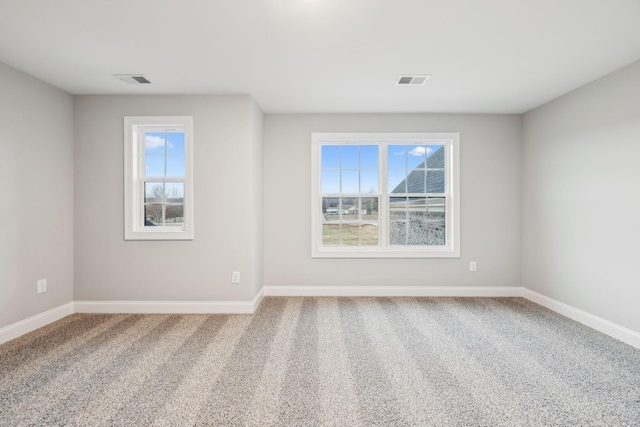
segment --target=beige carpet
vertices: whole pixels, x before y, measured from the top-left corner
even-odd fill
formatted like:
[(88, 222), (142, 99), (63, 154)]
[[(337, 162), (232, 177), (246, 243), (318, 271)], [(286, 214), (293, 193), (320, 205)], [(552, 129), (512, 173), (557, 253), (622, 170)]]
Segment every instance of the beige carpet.
[(278, 298), (265, 298), (255, 315), (73, 315), (0, 347), (0, 426), (106, 425), (113, 426), (259, 425), (334, 426), (640, 426), (640, 351), (519, 298)]

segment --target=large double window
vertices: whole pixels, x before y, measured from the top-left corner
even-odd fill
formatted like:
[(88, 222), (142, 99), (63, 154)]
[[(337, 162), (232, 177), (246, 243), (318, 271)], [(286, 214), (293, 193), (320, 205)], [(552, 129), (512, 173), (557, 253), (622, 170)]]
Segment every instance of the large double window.
[(459, 133), (419, 134), (312, 134), (312, 256), (317, 257), (460, 257), (459, 208)]
[(125, 240), (187, 240), (193, 238), (192, 157), (192, 117), (125, 117)]

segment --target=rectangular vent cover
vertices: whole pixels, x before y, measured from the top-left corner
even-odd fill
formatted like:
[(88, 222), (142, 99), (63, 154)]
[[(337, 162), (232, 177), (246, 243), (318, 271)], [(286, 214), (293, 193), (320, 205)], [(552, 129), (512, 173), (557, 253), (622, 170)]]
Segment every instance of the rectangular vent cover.
[(117, 78), (121, 81), (128, 84), (149, 84), (151, 83), (144, 75), (140, 74), (116, 74), (115, 77)]
[(423, 85), (430, 77), (430, 75), (420, 75), (418, 76), (400, 76), (396, 84), (399, 85)]

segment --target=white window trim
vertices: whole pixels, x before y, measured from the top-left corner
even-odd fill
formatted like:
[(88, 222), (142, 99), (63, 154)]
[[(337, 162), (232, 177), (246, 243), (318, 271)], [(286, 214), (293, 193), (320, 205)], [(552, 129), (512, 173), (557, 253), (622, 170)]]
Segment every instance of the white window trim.
[[(311, 178), (312, 189), (311, 193), (311, 224), (312, 258), (460, 258), (460, 134), (453, 132), (445, 133), (312, 133)], [(383, 247), (387, 240), (381, 233), (380, 245), (375, 247), (323, 247), (321, 243), (322, 224), (320, 212), (321, 182), (320, 150), (323, 143), (338, 142), (342, 145), (354, 144), (378, 144), (382, 142), (393, 144), (427, 144), (445, 141), (448, 145), (446, 161), (448, 174), (447, 181), (450, 207), (446, 219), (446, 246), (403, 246)], [(380, 198), (388, 197), (386, 173), (387, 169), (387, 150), (380, 150), (379, 157), (380, 166), (379, 183)], [(387, 224), (387, 213), (379, 209), (379, 224)]]
[[(156, 116), (134, 117), (124, 117), (124, 174), (125, 216), (124, 220), (125, 228), (125, 240), (193, 240), (194, 236), (193, 189), (193, 119), (189, 116)], [(184, 217), (185, 225), (184, 229), (173, 227), (145, 227), (143, 221), (143, 205), (142, 172), (144, 168), (144, 146), (140, 136), (139, 129), (153, 126), (163, 127), (167, 129), (178, 126), (185, 128), (185, 172)]]

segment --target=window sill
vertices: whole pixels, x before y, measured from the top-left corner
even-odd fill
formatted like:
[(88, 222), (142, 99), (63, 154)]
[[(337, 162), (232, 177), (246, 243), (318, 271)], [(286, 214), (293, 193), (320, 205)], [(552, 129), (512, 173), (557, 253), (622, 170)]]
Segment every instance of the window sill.
[(158, 241), (165, 240), (194, 240), (193, 234), (185, 231), (172, 231), (168, 230), (166, 231), (129, 231), (125, 233), (125, 240), (154, 240)]
[(343, 258), (347, 259), (351, 258), (392, 259), (418, 259), (416, 258), (427, 259), (460, 258), (460, 251), (450, 248), (427, 248), (418, 250), (413, 248), (386, 250), (378, 248), (334, 248), (328, 249), (324, 248), (322, 249), (316, 249), (312, 251), (312, 258)]

